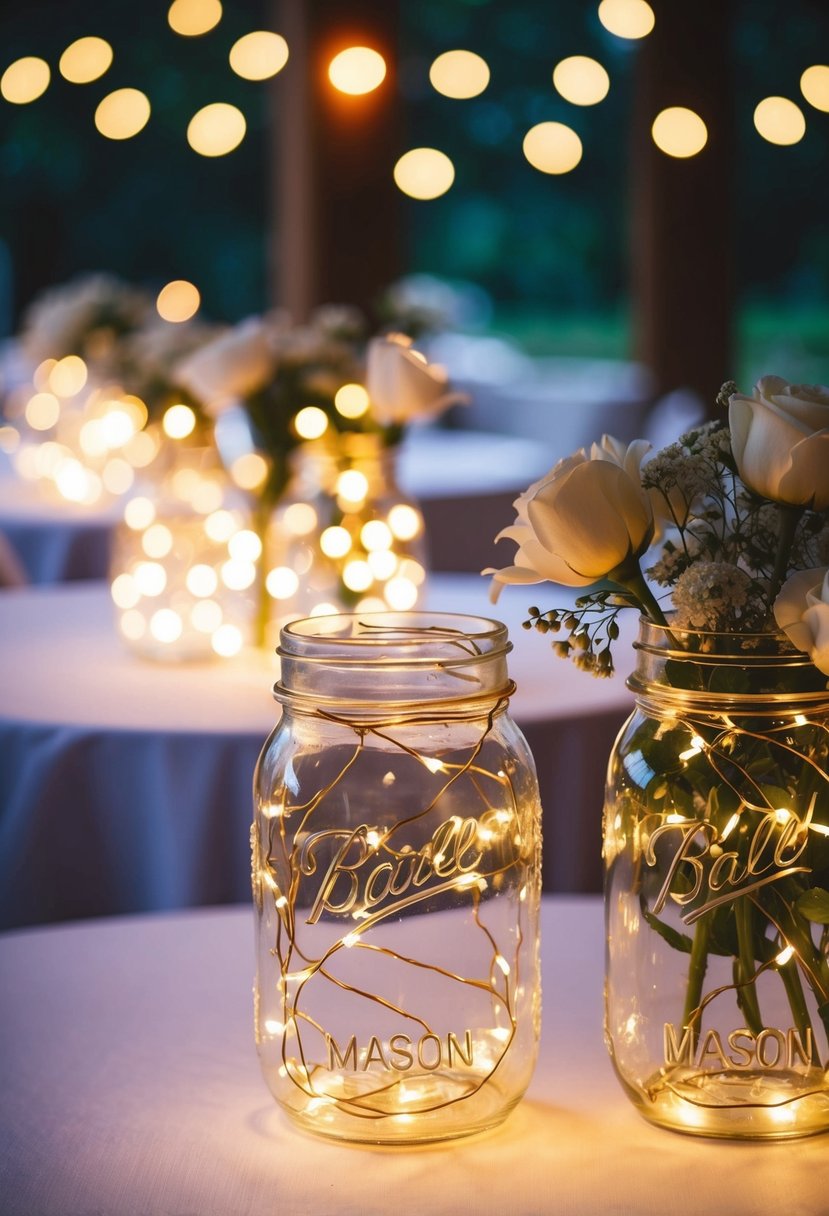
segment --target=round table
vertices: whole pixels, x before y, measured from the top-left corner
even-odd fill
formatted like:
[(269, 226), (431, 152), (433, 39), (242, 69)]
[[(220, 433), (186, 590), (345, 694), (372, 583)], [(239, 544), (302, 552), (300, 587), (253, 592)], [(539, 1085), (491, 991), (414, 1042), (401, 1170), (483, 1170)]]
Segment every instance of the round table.
[(205, 910), (163, 917), (125, 918), (6, 934), (0, 937), (0, 1055), (4, 1115), (0, 1128), (0, 1168), (5, 1216), (275, 1216), (386, 1216), (480, 1216), (484, 1212), (516, 1216), (695, 1216), (706, 1211), (735, 1216), (821, 1216), (827, 1212), (827, 1137), (768, 1146), (703, 1141), (651, 1127), (637, 1115), (614, 1078), (602, 1041), (603, 922), (599, 898), (551, 898), (543, 900), (541, 950), (544, 996), (539, 1061), (527, 1095), (501, 1127), (479, 1136), (415, 1149), (380, 1150), (329, 1143), (294, 1130), (278, 1110), (259, 1073), (252, 1033), (253, 926), (251, 909)]
[[(520, 437), (413, 427), (401, 448), (398, 468), (400, 487), (420, 502), (425, 518), (433, 569), (476, 572), (499, 557), (493, 543), (496, 533), (513, 521), (512, 500), (553, 465), (553, 452), (544, 444)], [(0, 535), (4, 535), (19, 559), (30, 582), (37, 584), (107, 576), (112, 532), (122, 515), (123, 503), (111, 500), (92, 507), (49, 497), (39, 484), (17, 478), (0, 458)]]
[[(166, 665), (136, 658), (117, 638), (107, 586), (96, 582), (9, 590), (0, 595), (0, 772), (0, 928), (82, 916), (157, 910), (245, 899), (248, 891), (252, 775), (258, 754), (278, 715), (270, 692), (275, 677), (273, 657), (255, 650), (225, 661)], [(488, 580), (468, 575), (435, 575), (430, 584), (427, 608), (498, 617), (507, 623), (515, 647), (508, 664), (518, 687), (512, 709), (533, 750), (539, 774), (545, 827), (544, 882), (550, 890), (600, 889), (600, 823), (604, 769), (612, 741), (632, 702), (621, 677), (596, 681), (551, 654), (547, 640), (520, 627), (529, 601), (554, 602), (552, 589), (507, 588), (495, 607), (488, 601)], [(634, 622), (630, 620), (617, 647), (623, 668)]]

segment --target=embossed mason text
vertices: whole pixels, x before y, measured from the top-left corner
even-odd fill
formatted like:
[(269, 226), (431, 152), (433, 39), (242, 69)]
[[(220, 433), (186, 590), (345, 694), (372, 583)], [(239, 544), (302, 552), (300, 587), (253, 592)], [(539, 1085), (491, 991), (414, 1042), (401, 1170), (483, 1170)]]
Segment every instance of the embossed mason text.
[(695, 1040), (691, 1029), (687, 1027), (680, 1028), (665, 1022), (663, 1031), (664, 1059), (667, 1065), (685, 1065), (703, 1069), (749, 1069), (753, 1067), (792, 1069), (799, 1064), (809, 1067), (813, 1052), (812, 1030), (808, 1026), (803, 1033), (793, 1028), (784, 1031), (774, 1028), (765, 1028), (756, 1036), (746, 1027), (733, 1030), (724, 1037), (715, 1029), (710, 1029)]
[(366, 1071), (375, 1065), (387, 1070), (405, 1072), (416, 1066), (427, 1071), (433, 1071), (442, 1066), (453, 1067), (460, 1065), (473, 1067), (473, 1043), (471, 1030), (463, 1031), (463, 1041), (450, 1031), (443, 1040), (433, 1032), (425, 1034), (415, 1042), (405, 1033), (392, 1034), (386, 1044), (378, 1036), (372, 1036), (365, 1045), (358, 1047), (356, 1035), (352, 1035), (343, 1047), (329, 1034), (325, 1035), (328, 1052), (328, 1069), (333, 1070)]

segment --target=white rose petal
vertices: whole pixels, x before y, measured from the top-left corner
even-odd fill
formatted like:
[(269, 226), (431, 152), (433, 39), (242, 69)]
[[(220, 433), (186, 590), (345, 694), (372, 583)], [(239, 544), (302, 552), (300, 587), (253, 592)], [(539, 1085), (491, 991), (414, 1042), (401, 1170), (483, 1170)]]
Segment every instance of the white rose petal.
[(797, 649), (808, 654), (820, 671), (829, 675), (829, 568), (823, 567), (797, 572), (786, 581), (774, 603), (774, 613), (777, 623)]
[(751, 397), (733, 393), (729, 401), (729, 419), (733, 452), (741, 478), (750, 489), (774, 502), (821, 511), (829, 507), (829, 388), (821, 386), (789, 385), (779, 377), (767, 376), (759, 380)]
[(366, 388), (371, 401), (373, 418), (381, 425), (403, 425), (411, 422), (435, 417), (451, 404), (463, 399), (462, 395), (450, 392), (446, 370), (429, 362), (412, 347), (409, 339), (401, 335), (391, 335), (386, 337), (372, 339), (368, 345), (366, 368)]

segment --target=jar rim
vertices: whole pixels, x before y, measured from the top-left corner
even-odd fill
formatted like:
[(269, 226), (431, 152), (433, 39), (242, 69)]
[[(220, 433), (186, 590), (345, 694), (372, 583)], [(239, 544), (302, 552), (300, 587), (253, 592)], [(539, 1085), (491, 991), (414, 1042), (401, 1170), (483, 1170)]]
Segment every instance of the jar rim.
[(428, 706), (433, 715), (439, 706), (453, 705), (461, 714), (478, 713), (482, 705), (508, 700), (515, 688), (506, 667), (506, 655), (513, 649), (505, 624), (494, 619), (446, 612), (390, 611), (374, 613), (343, 613), (303, 618), (282, 627), (277, 652), (282, 676), (274, 688), (274, 696), (284, 704), (328, 706), (347, 704), (362, 714), (388, 713), (391, 706), (416, 713)]
[(343, 663), (380, 663), (406, 666), (427, 664), (484, 660), (512, 651), (505, 624), (495, 619), (447, 612), (389, 610), (369, 613), (341, 613), (301, 618), (282, 627), (276, 653), (281, 658), (299, 658), (312, 661), (327, 661), (334, 658)]

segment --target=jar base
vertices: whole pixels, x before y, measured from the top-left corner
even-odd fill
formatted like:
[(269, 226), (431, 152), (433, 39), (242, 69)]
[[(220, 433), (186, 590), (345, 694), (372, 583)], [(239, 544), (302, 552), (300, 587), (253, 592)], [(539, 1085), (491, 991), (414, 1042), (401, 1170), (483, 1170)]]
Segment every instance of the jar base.
[(646, 1120), (658, 1126), (686, 1134), (720, 1138), (762, 1140), (775, 1140), (815, 1135), (829, 1131), (829, 1093), (824, 1072), (815, 1068), (813, 1075), (781, 1070), (773, 1075), (754, 1071), (726, 1070), (716, 1073), (687, 1069), (657, 1075), (643, 1093), (626, 1086), (637, 1108)]
[(508, 1117), (522, 1095), (507, 1097), (488, 1079), (484, 1090), (470, 1091), (468, 1078), (462, 1086), (475, 1103), (474, 1113), (464, 1109), (463, 1093), (459, 1093), (459, 1085), (450, 1077), (428, 1078), (431, 1084), (414, 1089), (409, 1100), (410, 1110), (403, 1111), (398, 1108), (377, 1114), (354, 1114), (349, 1111), (350, 1100), (354, 1100), (352, 1111), (362, 1095), (356, 1090), (353, 1095), (344, 1092), (337, 1099), (301, 1096), (302, 1101), (294, 1104), (280, 1099), (279, 1104), (293, 1123), (304, 1131), (323, 1138), (381, 1146), (408, 1146), (421, 1145), (479, 1134), (497, 1127)]

